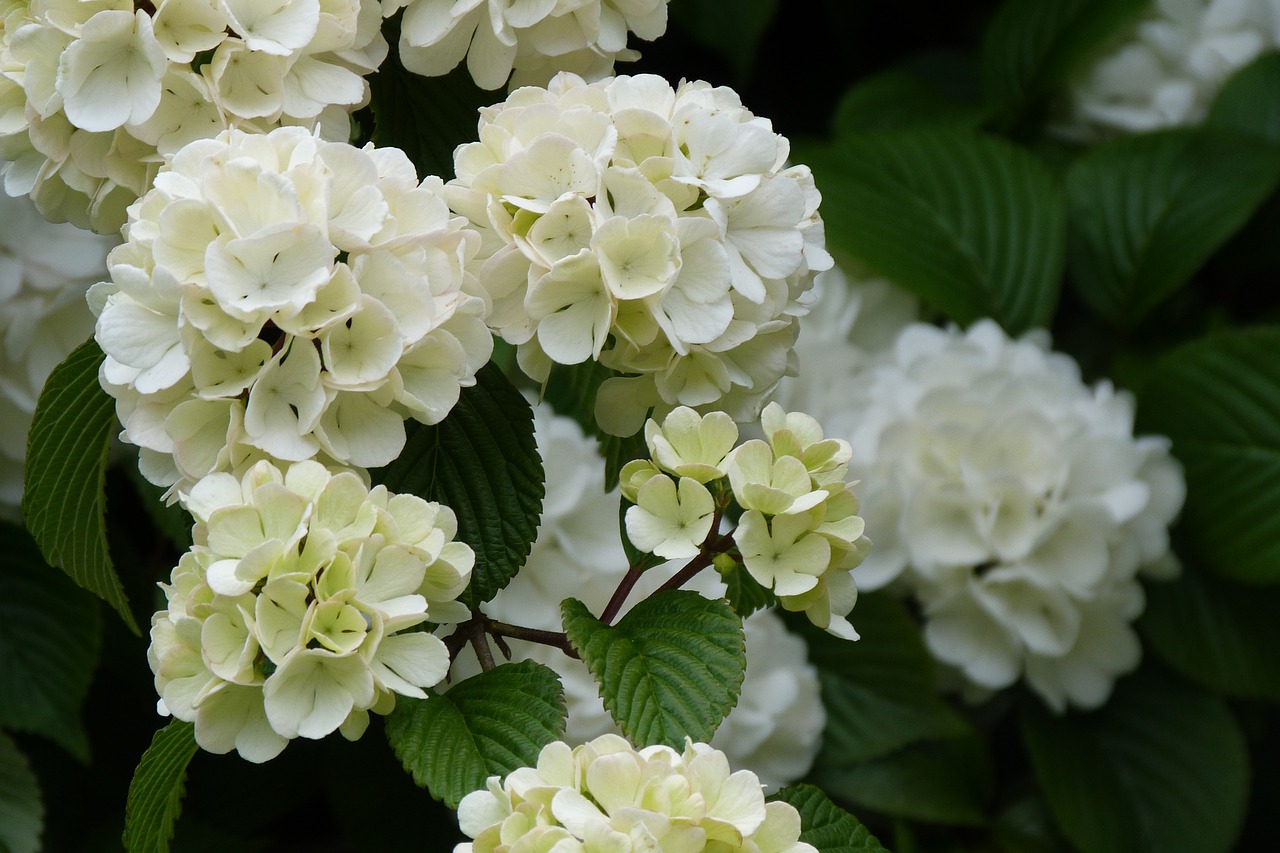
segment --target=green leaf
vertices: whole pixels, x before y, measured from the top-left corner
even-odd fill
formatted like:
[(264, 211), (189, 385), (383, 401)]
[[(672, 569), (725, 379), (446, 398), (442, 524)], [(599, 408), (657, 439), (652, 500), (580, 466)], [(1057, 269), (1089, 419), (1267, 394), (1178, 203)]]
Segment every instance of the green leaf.
[(127, 477), (137, 492), (143, 507), (156, 530), (166, 537), (177, 549), (185, 551), (192, 546), (192, 529), (194, 520), (188, 511), (178, 503), (166, 504), (162, 497), (165, 490), (147, 481), (137, 466), (131, 461), (126, 466)]
[[(721, 574), (720, 578), (726, 585), (725, 596), (733, 609), (744, 620), (753, 613), (776, 604), (778, 599), (771, 589), (764, 587), (754, 579), (740, 562), (727, 572)], [(831, 642), (828, 637), (823, 643)]]
[(889, 755), (842, 769), (822, 769), (814, 772), (813, 781), (837, 797), (862, 807), (897, 817), (934, 823), (974, 826), (986, 823), (986, 806), (991, 797), (994, 781), (993, 771), (985, 742), (974, 734), (966, 737), (917, 742)]
[(125, 814), (124, 847), (130, 853), (162, 853), (168, 850), (176, 822), (181, 810), (188, 764), (197, 751), (193, 723), (174, 720), (154, 735), (135, 772), (129, 790)]
[(862, 638), (855, 642), (833, 642), (829, 637), (798, 618), (791, 625), (808, 640), (810, 661), (818, 670), (828, 720), (818, 766), (840, 768), (875, 759), (922, 740), (957, 737), (969, 732), (969, 724), (937, 695), (934, 659), (925, 647), (920, 630), (902, 603), (884, 592), (862, 593), (850, 618)]
[(779, 0), (736, 0), (731, 13), (727, 14), (722, 0), (681, 0), (670, 6), (670, 15), (674, 24), (687, 32), (698, 41), (723, 55), (730, 63), (738, 80), (745, 84), (755, 63), (756, 51), (779, 7)]
[(1242, 133), (1213, 129), (1182, 129), (1119, 139), (1090, 151), (1075, 163), (1066, 176), (1071, 231), (1068, 264), (1076, 290), (1095, 311), (1118, 327), (1133, 326), (1188, 281), (1221, 245), (1243, 225), (1280, 182), (1280, 147)]
[(1280, 100), (1274, 96), (1280, 89), (1280, 53), (1272, 52), (1263, 55), (1233, 75), (1220, 92), (1205, 122), (1206, 125), (1255, 134), (1275, 142), (1280, 142)]
[(505, 664), (456, 684), (445, 694), (430, 693), (424, 701), (399, 697), (396, 708), (387, 719), (386, 732), (393, 751), (417, 784), (428, 789), (431, 795), (454, 809), (466, 794), (483, 788), (489, 775), (504, 776), (517, 768), (535, 765), (541, 748), (562, 736), (567, 713), (562, 684), (552, 669), (532, 661)]
[(426, 77), (408, 72), (401, 64), (396, 46), (399, 39), (399, 20), (397, 16), (384, 29), (384, 35), (393, 47), (391, 53), (369, 80), (373, 129), (369, 138), (378, 147), (395, 147), (403, 150), (414, 164), (421, 179), (433, 174), (447, 180), (454, 175), (454, 151), (458, 145), (478, 140), (479, 109), (503, 100), (502, 93), (486, 91), (476, 86), (464, 62), (446, 76)]
[(1166, 434), (1173, 441), (1173, 452), (1185, 469), (1188, 493), (1179, 528), (1197, 561), (1221, 575), (1251, 583), (1280, 583), (1280, 358), (1280, 326), (1227, 332), (1183, 346), (1157, 364), (1139, 391), (1138, 430)]
[(594, 361), (588, 361), (577, 365), (555, 365), (543, 390), (544, 398), (558, 414), (573, 418), (587, 434), (593, 436), (600, 442), (600, 449), (606, 460), (604, 488), (607, 492), (617, 485), (620, 472), (627, 462), (648, 455), (642, 431), (628, 437), (619, 437), (603, 432), (595, 420), (596, 395), (601, 384), (607, 379), (620, 374)]
[(458, 517), (458, 537), (476, 551), (476, 561), (469, 587), (459, 599), (471, 607), (488, 600), (509, 583), (526, 559), (537, 533), (545, 487), (543, 468), (534, 437), (533, 412), (528, 402), (492, 362), (477, 372), (475, 386), (463, 389), (458, 403), (442, 423), (430, 427), (411, 421), (404, 450), (393, 464), (370, 472), (374, 482), (383, 484), (394, 493), (411, 493), (449, 506)]
[(811, 165), (823, 199), (821, 208), (828, 244), (918, 295), (963, 325), (990, 316), (1012, 334), (1049, 323), (1056, 303), (1065, 247), (1065, 217), (1061, 191), (1052, 173), (1029, 152), (992, 137), (957, 130), (923, 129), (860, 135), (797, 152), (796, 158)]
[(1242, 734), (1223, 701), (1164, 674), (1148, 669), (1120, 682), (1106, 707), (1095, 713), (1054, 717), (1036, 701), (1026, 701), (1022, 716), (1023, 730), (1038, 780), (1061, 829), (1078, 848), (1095, 853), (1150, 853), (1184, 850), (1212, 853), (1230, 849), (1241, 825), (1248, 796), (1248, 761)]
[(80, 717), (99, 657), (101, 621), (97, 602), (60, 573), (46, 566), (26, 531), (11, 524), (0, 522), (0, 550), (6, 557), (0, 564), (0, 726), (43, 735), (54, 741), (83, 762), (89, 761), (89, 743)]
[(982, 49), (984, 79), (989, 98), (1000, 105), (1011, 120), (1015, 120), (1031, 106), (1056, 90), (1081, 63), (1088, 58), (1112, 35), (1134, 20), (1150, 6), (1147, 0), (1006, 0), (988, 27)]
[(833, 132), (837, 135), (869, 131), (943, 125), (975, 128), (989, 117), (990, 109), (977, 100), (976, 75), (972, 58), (964, 54), (924, 54), (888, 70), (862, 78), (841, 97), (832, 122)]
[(38, 781), (25, 756), (12, 739), (0, 730), (0, 849), (10, 853), (37, 853), (41, 848), (40, 837), (43, 831), (45, 812)]
[(881, 853), (886, 850), (875, 837), (853, 816), (833, 803), (822, 790), (812, 785), (803, 784), (783, 788), (769, 799), (788, 803), (797, 809), (801, 817), (802, 831), (799, 841), (812, 845), (821, 853)]
[(707, 743), (721, 721), (736, 703), (745, 669), (745, 642), (741, 621), (724, 600), (709, 600), (694, 592), (674, 590), (657, 594), (639, 602), (613, 628), (596, 619), (580, 601), (567, 598), (561, 606), (567, 636), (598, 682), (605, 705), (625, 735), (636, 745), (664, 744), (682, 749), (686, 738)]
[(1190, 680), (1228, 696), (1280, 702), (1280, 626), (1275, 614), (1280, 612), (1280, 589), (1246, 587), (1208, 574), (1189, 563), (1179, 578), (1167, 583), (1146, 584), (1147, 607), (1137, 625), (1148, 646)]
[(76, 583), (108, 602), (134, 634), (141, 635), (108, 552), (105, 523), (105, 472), (110, 439), (117, 426), (114, 402), (99, 386), (98, 369), (105, 356), (92, 338), (76, 349), (50, 375), (41, 394), (28, 439), (23, 508), (26, 523), (49, 565), (63, 569)]

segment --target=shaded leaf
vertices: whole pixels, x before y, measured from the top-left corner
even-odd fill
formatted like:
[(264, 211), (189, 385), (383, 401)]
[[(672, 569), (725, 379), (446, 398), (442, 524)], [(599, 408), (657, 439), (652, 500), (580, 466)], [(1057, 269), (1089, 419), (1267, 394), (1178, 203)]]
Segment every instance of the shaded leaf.
[(753, 613), (776, 604), (778, 599), (771, 589), (764, 587), (754, 579), (741, 563), (738, 563), (726, 573), (719, 574), (726, 587), (725, 596), (735, 612), (744, 619)]
[(925, 54), (911, 59), (899, 66), (860, 79), (843, 95), (836, 108), (831, 128), (836, 135), (877, 130), (944, 125), (975, 128), (989, 118), (990, 108), (980, 101), (976, 71), (972, 57), (964, 54)]
[(556, 412), (574, 419), (587, 435), (593, 436), (600, 442), (600, 450), (606, 461), (604, 488), (607, 492), (617, 485), (620, 472), (627, 462), (648, 455), (642, 430), (629, 437), (619, 437), (603, 432), (595, 420), (596, 395), (601, 384), (607, 379), (620, 374), (594, 361), (587, 361), (577, 365), (555, 365), (543, 390), (544, 398)]
[(175, 824), (181, 812), (188, 764), (197, 751), (193, 723), (174, 720), (164, 728), (157, 731), (136, 770), (130, 785), (125, 815), (124, 848), (131, 853), (162, 853), (169, 850)]
[(671, 5), (669, 13), (674, 24), (687, 32), (700, 42), (723, 55), (730, 63), (739, 81), (745, 82), (755, 63), (756, 51), (779, 7), (779, 0), (736, 0), (731, 14), (727, 14), (721, 0), (680, 0)]
[(109, 441), (117, 426), (114, 402), (99, 386), (98, 369), (105, 356), (92, 338), (75, 350), (50, 375), (41, 394), (28, 439), (23, 504), (24, 518), (47, 563), (63, 570), (78, 584), (111, 604), (134, 634), (141, 633), (128, 605), (128, 601), (108, 553), (105, 523), (105, 474)]
[(801, 818), (802, 832), (799, 840), (814, 846), (821, 853), (856, 853), (861, 850), (870, 853), (879, 853), (886, 850), (855, 817), (836, 805), (818, 788), (812, 785), (803, 784), (783, 788), (769, 799), (788, 803), (797, 809)]
[(741, 621), (724, 600), (709, 600), (694, 592), (674, 590), (657, 594), (639, 602), (613, 627), (603, 624), (578, 600), (566, 599), (561, 606), (567, 636), (597, 681), (604, 704), (625, 735), (636, 745), (664, 744), (683, 749), (685, 738), (709, 743), (715, 729), (736, 703), (746, 665), (745, 642)]
[(541, 748), (562, 736), (567, 712), (562, 685), (557, 675), (547, 667), (532, 661), (504, 664), (458, 683), (445, 693), (430, 693), (424, 701), (399, 696), (396, 708), (387, 719), (386, 732), (393, 751), (417, 784), (427, 789), (432, 795), (454, 809), (466, 794), (483, 788), (489, 775), (504, 776), (517, 768), (535, 765)]
[(38, 781), (25, 756), (13, 740), (0, 730), (0, 849), (12, 853), (34, 853), (41, 849), (41, 836), (44, 824), (45, 810)]
[(1234, 74), (1219, 93), (1205, 122), (1206, 125), (1255, 134), (1275, 142), (1280, 142), (1280, 100), (1274, 96), (1280, 89), (1280, 53), (1272, 52), (1261, 56)]

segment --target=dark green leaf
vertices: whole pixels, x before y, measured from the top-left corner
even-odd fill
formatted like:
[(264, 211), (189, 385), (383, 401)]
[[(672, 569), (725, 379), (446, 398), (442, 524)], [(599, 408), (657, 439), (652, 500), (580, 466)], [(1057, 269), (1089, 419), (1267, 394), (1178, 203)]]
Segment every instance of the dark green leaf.
[(101, 621), (97, 602), (60, 573), (47, 566), (25, 530), (0, 521), (0, 551), (6, 556), (0, 563), (0, 726), (40, 734), (56, 742), (85, 763), (89, 760), (89, 745), (80, 716), (99, 657)]
[[(725, 596), (736, 613), (744, 619), (753, 613), (776, 604), (778, 600), (772, 590), (764, 587), (750, 575), (739, 562), (726, 573), (721, 574), (721, 579), (726, 585)], [(824, 643), (831, 642), (828, 638)]]
[(113, 400), (99, 387), (98, 368), (105, 357), (95, 341), (89, 339), (52, 372), (43, 389), (28, 438), (23, 505), (25, 521), (48, 563), (64, 571), (78, 584), (111, 604), (134, 634), (141, 634), (108, 552), (105, 525), (105, 471), (109, 441), (117, 425)]
[(856, 818), (836, 805), (818, 788), (812, 785), (795, 785), (781, 789), (771, 799), (788, 803), (797, 809), (801, 818), (802, 832), (799, 840), (814, 846), (821, 853), (882, 853), (885, 849)]
[(707, 599), (696, 593), (678, 590), (660, 593), (641, 601), (612, 628), (597, 620), (579, 600), (568, 599), (561, 604), (566, 634), (598, 682), (605, 706), (631, 742), (643, 745), (664, 743), (682, 749), (686, 737), (705, 743), (737, 701), (745, 668), (745, 643), (741, 621), (725, 601)]
[(1065, 246), (1065, 215), (1061, 191), (1054, 176), (1030, 153), (993, 137), (959, 131), (924, 129), (867, 134), (796, 152), (812, 168), (823, 199), (821, 208), (828, 244), (925, 299), (962, 325), (991, 316), (1012, 334), (1049, 323), (1057, 298)]
[(976, 74), (972, 57), (960, 54), (924, 54), (900, 66), (861, 79), (843, 95), (836, 109), (831, 127), (836, 135), (868, 131), (942, 125), (975, 128), (986, 120), (991, 110), (978, 99)]
[(166, 504), (162, 497), (165, 490), (145, 480), (136, 464), (131, 460), (126, 466), (128, 478), (136, 490), (146, 513), (157, 530), (165, 536), (180, 550), (190, 549), (192, 543), (192, 528), (194, 521), (190, 514), (178, 503)]
[(818, 770), (813, 775), (814, 781), (839, 799), (849, 801), (860, 807), (911, 820), (958, 825), (979, 825), (986, 822), (985, 810), (993, 788), (993, 769), (983, 741), (975, 735), (959, 738), (918, 742), (887, 756), (839, 770)]
[(1250, 583), (1280, 583), (1280, 357), (1280, 327), (1261, 327), (1224, 333), (1184, 346), (1160, 362), (1147, 377), (1139, 396), (1138, 429), (1168, 435), (1173, 441), (1173, 452), (1185, 468), (1188, 494), (1180, 526), (1197, 561), (1219, 574)]
[(188, 764), (197, 751), (193, 723), (174, 720), (154, 735), (135, 772), (129, 790), (125, 816), (124, 847), (130, 853), (162, 853), (168, 850), (176, 822), (181, 810)]
[(532, 407), (494, 364), (488, 364), (477, 373), (475, 386), (463, 389), (458, 403), (445, 420), (434, 427), (410, 422), (405, 448), (393, 464), (370, 472), (374, 481), (397, 493), (410, 493), (449, 506), (458, 517), (458, 538), (473, 548), (477, 557), (470, 584), (460, 599), (472, 607), (491, 598), (509, 582), (523, 564), (536, 537), (544, 493), (543, 468), (534, 437)]
[(983, 71), (989, 98), (1001, 106), (1010, 119), (1016, 120), (1026, 109), (1058, 88), (1079, 65), (1102, 46), (1106, 39), (1137, 18), (1150, 4), (1145, 0), (1006, 0), (988, 27), (982, 50)]
[(400, 697), (392, 714), (388, 717), (386, 731), (392, 749), (418, 785), (427, 788), (431, 795), (454, 809), (466, 794), (483, 788), (489, 775), (503, 776), (520, 767), (534, 766), (541, 748), (562, 736), (567, 712), (562, 686), (554, 671), (533, 661), (505, 664), (456, 684), (445, 694), (430, 693), (424, 701)]
[(1194, 565), (1185, 566), (1182, 576), (1170, 583), (1147, 584), (1147, 606), (1138, 626), (1148, 645), (1189, 679), (1229, 696), (1280, 701), (1280, 624), (1275, 615), (1280, 612), (1280, 590), (1245, 587), (1207, 574)]
[(1114, 325), (1131, 327), (1189, 280), (1221, 245), (1244, 224), (1280, 181), (1280, 147), (1248, 135), (1224, 130), (1196, 129), (1147, 134), (1120, 139), (1085, 154), (1068, 171), (1066, 180), (1071, 229), (1068, 264), (1075, 287), (1090, 306)]
[(818, 766), (839, 768), (878, 758), (921, 740), (957, 737), (969, 731), (968, 723), (937, 695), (934, 659), (925, 647), (919, 627), (898, 600), (883, 592), (861, 594), (850, 618), (862, 638), (853, 643), (835, 641), (798, 619), (793, 625), (808, 641), (810, 660), (818, 669), (828, 720)]
[(0, 730), (0, 849), (9, 853), (37, 853), (41, 848), (41, 836), (44, 824), (45, 811), (38, 782), (25, 756), (11, 738)]
[(736, 0), (731, 13), (727, 14), (722, 0), (680, 0), (670, 6), (670, 14), (674, 24), (687, 32), (700, 42), (723, 55), (731, 64), (739, 81), (745, 82), (754, 64), (756, 49), (777, 12), (780, 0)]
[(1280, 100), (1275, 97), (1280, 88), (1280, 53), (1271, 52), (1262, 56), (1236, 73), (1227, 83), (1218, 96), (1206, 121), (1206, 125), (1256, 134), (1275, 142), (1280, 142)]
[(1121, 682), (1107, 705), (1100, 712), (1054, 717), (1035, 701), (1027, 701), (1021, 720), (1036, 774), (1061, 829), (1078, 848), (1095, 853), (1151, 853), (1184, 850), (1213, 853), (1230, 849), (1241, 825), (1248, 796), (1248, 763), (1242, 734), (1223, 701), (1164, 674), (1146, 670)]
[(607, 379), (620, 374), (594, 361), (588, 361), (577, 365), (555, 365), (544, 389), (544, 399), (560, 414), (573, 418), (588, 435), (594, 436), (600, 443), (600, 449), (606, 460), (604, 489), (608, 491), (617, 485), (619, 472), (627, 462), (648, 455), (642, 432), (626, 437), (613, 436), (600, 430), (595, 417), (596, 395), (601, 384)]

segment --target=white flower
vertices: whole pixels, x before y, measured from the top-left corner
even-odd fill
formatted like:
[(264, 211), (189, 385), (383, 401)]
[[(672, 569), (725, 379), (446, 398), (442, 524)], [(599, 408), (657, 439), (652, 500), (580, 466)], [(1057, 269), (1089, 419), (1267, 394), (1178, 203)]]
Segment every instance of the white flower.
[(604, 735), (575, 748), (555, 741), (542, 749), (536, 767), (518, 769), (505, 778), (489, 777), (487, 788), (467, 795), (459, 805), (459, 824), (475, 842), (457, 845), (454, 853), (493, 853), (506, 849), (609, 850), (763, 850), (790, 853), (817, 853), (813, 846), (798, 841), (801, 827), (797, 810), (785, 803), (766, 804), (758, 778), (748, 771), (732, 771), (725, 754), (707, 745), (687, 741), (683, 753), (661, 745), (637, 750), (617, 735)]
[(668, 559), (691, 558), (699, 553), (701, 544), (710, 532), (714, 520), (715, 500), (705, 486), (690, 477), (681, 477), (678, 483), (669, 476), (655, 476), (639, 488), (635, 505), (626, 510), (626, 527), (628, 536), (637, 548)]
[(212, 137), (230, 127), (261, 134), (281, 125), (301, 125), (341, 142), (349, 136), (348, 114), (369, 101), (369, 87), (363, 76), (377, 69), (388, 50), (380, 33), (381, 7), (378, 0), (176, 0), (143, 4), (112, 2), (8, 3), (0, 24), (0, 99), (7, 105), (0, 128), (0, 156), (7, 193), (32, 196), (44, 216), (113, 234), (124, 224), (127, 206), (149, 188), (160, 163), (192, 139)]
[(126, 242), (109, 256), (111, 280), (95, 287), (90, 299), (99, 315), (96, 336), (107, 356), (101, 372), (102, 385), (115, 397), (126, 440), (144, 447), (144, 473), (155, 483), (175, 486), (179, 497), (209, 472), (232, 470), (262, 458), (292, 461), (314, 458), (335, 466), (372, 467), (392, 462), (405, 442), (404, 418), (435, 424), (448, 413), (490, 355), (492, 342), (482, 318), (486, 305), (463, 269), (478, 246), (478, 236), (449, 213), (434, 177), (421, 182), (401, 151), (323, 142), (301, 128), (279, 128), (266, 135), (234, 130), (186, 145), (158, 174), (155, 188), (131, 206)]
[(442, 641), (429, 633), (408, 630), (427, 621), (444, 622), (466, 617), (456, 600), (468, 583), (475, 556), (466, 545), (452, 541), (457, 525), (451, 509), (408, 495), (391, 495), (382, 485), (370, 489), (354, 472), (331, 473), (309, 460), (281, 470), (266, 461), (252, 466), (240, 480), (222, 472), (205, 477), (192, 491), (187, 505), (195, 518), (194, 546), (184, 555), (164, 589), (169, 607), (153, 616), (149, 653), (162, 712), (194, 723), (197, 742), (212, 753), (236, 750), (249, 761), (263, 762), (277, 755), (293, 737), (321, 738), (337, 730), (350, 739), (357, 739), (367, 727), (369, 711), (386, 714), (394, 707), (396, 694), (422, 698), (449, 670), (449, 654)]
[(106, 269), (106, 257), (113, 241), (68, 225), (53, 225), (41, 218), (28, 199), (0, 196), (0, 220), (5, 224), (0, 233), (0, 516), (17, 516), (23, 488), (23, 472), (27, 437), (39, 395), (49, 374), (76, 347), (92, 334), (93, 316), (84, 301), (85, 291)]
[(446, 74), (466, 58), (467, 69), (478, 86), (487, 89), (499, 89), (515, 71), (514, 85), (543, 85), (559, 70), (588, 74), (595, 80), (612, 73), (614, 60), (634, 61), (640, 54), (626, 47), (629, 32), (651, 42), (666, 31), (668, 0), (429, 0), (382, 0), (387, 17), (404, 7), (399, 48), (400, 59), (408, 70), (431, 77)]
[(675, 89), (656, 75), (621, 77), (590, 84), (571, 74), (560, 74), (545, 89), (530, 87), (514, 91), (505, 102), (482, 111), (478, 142), (462, 146), (455, 153), (456, 178), (446, 188), (451, 206), (483, 233), (484, 247), (477, 259), (477, 276), (494, 303), (489, 326), (517, 348), (521, 369), (536, 379), (546, 379), (553, 364), (576, 364), (593, 358), (621, 375), (606, 380), (597, 397), (596, 417), (604, 430), (624, 436), (638, 431), (650, 407), (660, 415), (680, 406), (723, 409), (739, 421), (756, 417), (761, 399), (793, 365), (790, 353), (814, 271), (830, 267), (817, 210), (820, 198), (807, 167), (784, 168), (790, 146), (766, 120), (751, 115), (731, 90), (688, 81)]
[(1108, 47), (1105, 53), (1076, 78), (1069, 88), (1065, 115), (1053, 130), (1064, 137), (1089, 140), (1121, 133), (1133, 133), (1200, 122), (1228, 77), (1263, 53), (1280, 45), (1280, 4), (1273, 0), (1153, 0), (1146, 14)]
[[(627, 561), (618, 537), (619, 493), (603, 493), (604, 464), (594, 445), (570, 418), (553, 415), (545, 405), (535, 406), (536, 434), (548, 476), (542, 523), (530, 557), (513, 582), (484, 607), (492, 618), (550, 631), (562, 630), (558, 604), (565, 598), (576, 597), (599, 614), (626, 572)], [(788, 784), (806, 774), (819, 748), (825, 717), (815, 668), (808, 663), (805, 641), (788, 631), (776, 613), (763, 610), (746, 619), (747, 669), (738, 703), (721, 724), (710, 744), (726, 753), (733, 764), (756, 773), (771, 789)], [(573, 746), (617, 730), (599, 695), (598, 688), (586, 665), (553, 647), (509, 639), (515, 658), (536, 660), (555, 669), (564, 685), (568, 707), (567, 741)], [(654, 590), (680, 566), (673, 563), (647, 571), (630, 601)], [(688, 586), (714, 599), (724, 594), (724, 586), (713, 572), (705, 572)], [(455, 665), (454, 680), (480, 670), (477, 662), (464, 654)]]
[(843, 378), (831, 373), (819, 393), (783, 393), (827, 424), (835, 424), (854, 449), (849, 474), (859, 479), (867, 533), (876, 544), (855, 575), (862, 589), (891, 588), (916, 597), (922, 606), (927, 644), (939, 659), (958, 668), (972, 685), (988, 690), (1003, 688), (1022, 678), (1052, 707), (1096, 707), (1107, 699), (1112, 681), (1138, 664), (1138, 646), (1129, 623), (1143, 610), (1139, 573), (1166, 577), (1175, 570), (1166, 528), (1181, 507), (1185, 486), (1164, 438), (1133, 438), (1133, 399), (1106, 383), (1087, 388), (1073, 359), (1052, 351), (1042, 332), (1011, 341), (992, 321), (980, 321), (964, 333), (916, 323), (903, 328), (892, 348), (876, 353), (828, 345), (826, 360), (849, 365)]

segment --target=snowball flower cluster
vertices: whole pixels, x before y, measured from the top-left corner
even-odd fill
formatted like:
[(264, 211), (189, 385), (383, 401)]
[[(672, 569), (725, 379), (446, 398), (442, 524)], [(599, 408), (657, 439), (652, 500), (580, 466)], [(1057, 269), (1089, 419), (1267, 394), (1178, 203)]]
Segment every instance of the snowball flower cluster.
[(115, 397), (126, 440), (142, 447), (143, 473), (156, 484), (177, 484), (180, 495), (210, 471), (237, 470), (261, 457), (293, 462), (314, 457), (334, 466), (377, 467), (395, 460), (405, 443), (404, 418), (438, 423), (491, 354), (492, 340), (483, 322), (485, 303), (463, 269), (477, 248), (478, 236), (447, 210), (436, 177), (420, 181), (402, 151), (323, 142), (301, 128), (280, 128), (264, 135), (234, 130), (186, 145), (157, 176), (155, 187), (131, 207), (126, 241), (109, 256), (111, 281), (95, 286), (89, 297), (99, 315), (95, 334), (106, 355), (100, 382)]
[(743, 511), (732, 534), (739, 559), (752, 578), (775, 593), (784, 609), (804, 612), (816, 626), (850, 641), (858, 636), (845, 617), (855, 604), (857, 592), (850, 571), (862, 562), (870, 546), (857, 500), (845, 479), (852, 452), (848, 441), (825, 438), (820, 423), (804, 413), (785, 413), (779, 404), (770, 403), (760, 417), (765, 439), (751, 439), (735, 447), (739, 433), (733, 421), (721, 411), (702, 416), (687, 407), (676, 408), (660, 424), (650, 418), (644, 431), (652, 460), (634, 460), (621, 471), (621, 492), (633, 505), (625, 513), (627, 535), (636, 548), (669, 558), (692, 558), (701, 552), (730, 495)]
[(1013, 341), (991, 321), (980, 321), (964, 333), (916, 323), (903, 329), (892, 348), (872, 357), (858, 356), (849, 372), (803, 402), (828, 424), (839, 424), (858, 454), (849, 473), (860, 478), (868, 532), (877, 545), (858, 571), (858, 584), (867, 590), (889, 585), (915, 596), (922, 606), (926, 641), (936, 658), (957, 668), (972, 687), (989, 690), (1007, 687), (1022, 677), (1052, 708), (1095, 707), (1106, 701), (1115, 678), (1137, 666), (1141, 649), (1130, 624), (1144, 608), (1139, 573), (1162, 578), (1175, 572), (1166, 528), (1181, 506), (1185, 489), (1180, 467), (1168, 454), (1169, 442), (1161, 437), (1133, 438), (1134, 399), (1104, 382), (1089, 389), (1071, 357), (1049, 351), (1048, 336), (1036, 333)]
[(17, 515), (23, 487), (23, 468), (28, 433), (39, 395), (50, 372), (78, 345), (92, 335), (93, 317), (84, 302), (85, 292), (104, 269), (112, 241), (65, 224), (53, 225), (41, 218), (28, 199), (0, 196), (0, 298), (0, 515)]
[(466, 618), (466, 609), (455, 600), (468, 583), (475, 555), (467, 545), (453, 541), (457, 520), (449, 508), (409, 495), (391, 495), (382, 485), (369, 489), (355, 472), (331, 473), (311, 460), (281, 470), (266, 461), (255, 464), (238, 480), (226, 472), (209, 475), (192, 490), (188, 506), (197, 522), (193, 530), (194, 546), (183, 556), (164, 589), (169, 607), (153, 616), (149, 656), (162, 711), (194, 723), (197, 742), (209, 752), (224, 753), (234, 749), (251, 762), (269, 761), (294, 737), (321, 738), (337, 730), (352, 740), (360, 737), (368, 723), (368, 712), (390, 713), (397, 694), (419, 698), (448, 671), (449, 655), (443, 642), (428, 632), (410, 630), (426, 621), (445, 622)]
[[(547, 475), (542, 523), (528, 560), (510, 585), (484, 606), (487, 614), (495, 619), (550, 631), (562, 630), (559, 603), (570, 596), (581, 600), (594, 612), (601, 613), (628, 568), (617, 530), (620, 496), (616, 490), (603, 494), (604, 460), (576, 423), (542, 405), (535, 406), (536, 437)], [(770, 788), (789, 784), (807, 773), (818, 750), (825, 719), (816, 671), (808, 662), (805, 640), (787, 631), (781, 619), (772, 611), (760, 611), (744, 620), (748, 664), (737, 704), (717, 729), (710, 746), (723, 751), (734, 766), (753, 771)], [(515, 659), (533, 659), (555, 669), (563, 684), (569, 710), (565, 741), (574, 746), (618, 729), (601, 701), (597, 684), (585, 664), (553, 647), (519, 640), (507, 640)], [(658, 586), (677, 565), (648, 569), (633, 593), (633, 599)], [(708, 597), (719, 598), (725, 587), (709, 572), (699, 575), (690, 585)], [(480, 670), (468, 656), (455, 663), (454, 681)]]
[(555, 741), (542, 749), (536, 767), (516, 769), (504, 779), (490, 776), (487, 789), (470, 793), (459, 803), (459, 826), (475, 841), (455, 846), (455, 853), (496, 853), (509, 850), (586, 851), (742, 851), (752, 853), (818, 853), (813, 846), (799, 841), (801, 819), (794, 807), (782, 802), (766, 803), (757, 777), (748, 771), (733, 772), (724, 754), (704, 744), (687, 742), (683, 753), (662, 745), (635, 749), (619, 736), (605, 735), (576, 748)]
[(107, 234), (121, 228), (128, 203), (146, 191), (162, 158), (193, 139), (209, 137), (230, 126), (261, 133), (281, 124), (325, 128), (329, 138), (345, 141), (349, 134), (348, 112), (368, 101), (369, 89), (364, 75), (376, 70), (388, 52), (380, 32), (381, 8), (377, 0), (193, 0), (61, 2), (5, 1), (0, 39), (0, 100), (5, 104), (0, 129), (0, 147), (6, 191), (12, 195), (30, 194), (47, 218), (71, 221)]
[(1066, 117), (1055, 130), (1063, 136), (1087, 140), (1119, 133), (1141, 132), (1164, 127), (1200, 122), (1228, 77), (1263, 53), (1280, 45), (1280, 4), (1274, 0), (1152, 0), (1151, 9), (1069, 87)]
[(598, 394), (596, 416), (604, 430), (626, 436), (641, 428), (647, 410), (713, 404), (745, 420), (756, 416), (759, 399), (792, 367), (790, 352), (813, 271), (830, 266), (817, 209), (820, 199), (808, 167), (783, 168), (790, 148), (766, 120), (752, 116), (732, 91), (695, 81), (674, 89), (657, 76), (622, 77), (589, 85), (575, 75), (561, 74), (546, 88), (517, 89), (504, 103), (482, 111), (480, 141), (460, 147), (455, 156), (457, 178), (445, 188), (452, 208), (469, 218), (485, 239), (478, 276), (495, 303), (490, 326), (517, 349), (521, 367), (532, 377), (545, 380), (554, 364), (577, 364), (593, 358), (624, 376), (608, 379)]
[(399, 48), (400, 59), (408, 70), (431, 77), (448, 73), (466, 57), (469, 72), (478, 86), (489, 90), (502, 87), (514, 73), (513, 84), (545, 84), (557, 70), (573, 71), (595, 79), (612, 74), (615, 60), (636, 60), (640, 55), (627, 47), (628, 32), (651, 42), (667, 30), (667, 0), (436, 0), (382, 0), (386, 16), (404, 7)]

